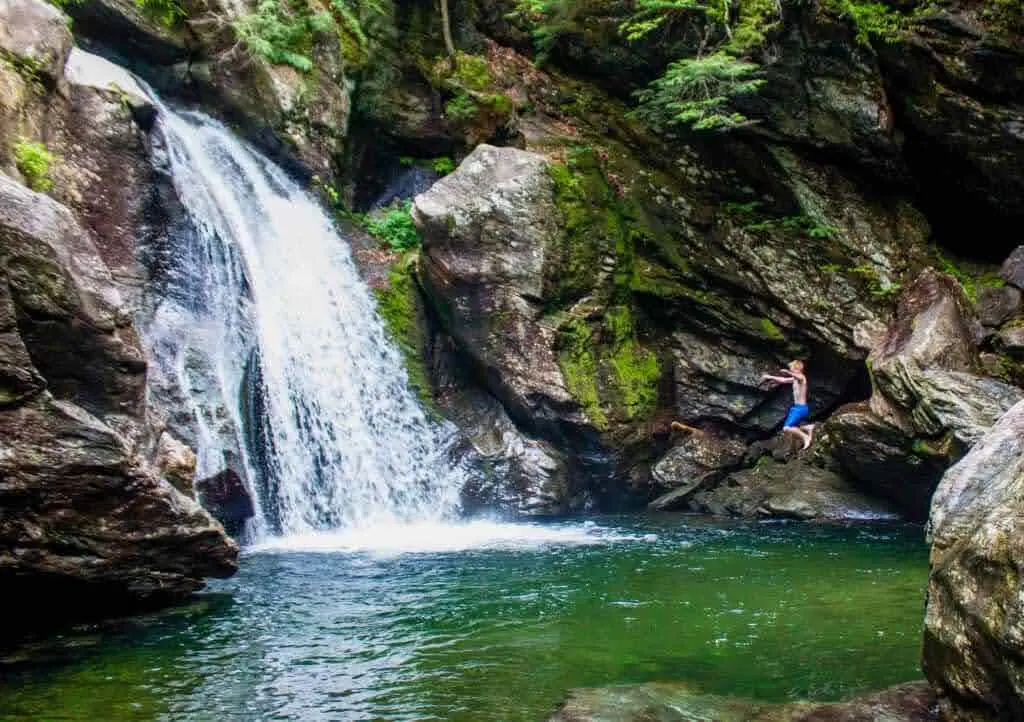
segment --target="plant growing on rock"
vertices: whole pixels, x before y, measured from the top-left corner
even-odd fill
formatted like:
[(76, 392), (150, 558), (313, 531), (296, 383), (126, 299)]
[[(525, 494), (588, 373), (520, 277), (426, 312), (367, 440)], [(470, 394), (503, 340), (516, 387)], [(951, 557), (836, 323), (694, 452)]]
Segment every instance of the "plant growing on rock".
[(303, 72), (310, 72), (314, 67), (312, 52), (317, 42), (324, 37), (336, 37), (346, 58), (353, 63), (365, 59), (369, 42), (360, 21), (361, 14), (382, 13), (381, 4), (371, 0), (355, 6), (344, 0), (331, 0), (326, 7), (314, 6), (310, 0), (260, 0), (254, 11), (234, 21), (232, 25), (240, 44), (253, 54), (276, 64), (290, 65)]
[(17, 142), (14, 147), (14, 154), (16, 166), (32, 190), (39, 192), (46, 192), (52, 189), (53, 182), (50, 176), (50, 168), (55, 159), (43, 143), (33, 142), (22, 139)]
[(400, 207), (389, 210), (382, 218), (369, 220), (366, 225), (369, 232), (386, 243), (391, 250), (400, 253), (419, 246), (422, 241), (411, 215), (411, 202), (407, 202)]

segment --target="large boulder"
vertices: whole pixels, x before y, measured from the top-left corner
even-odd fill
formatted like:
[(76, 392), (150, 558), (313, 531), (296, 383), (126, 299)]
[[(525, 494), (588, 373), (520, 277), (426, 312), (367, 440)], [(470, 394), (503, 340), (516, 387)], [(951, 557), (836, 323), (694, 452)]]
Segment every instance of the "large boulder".
[(911, 518), (925, 518), (929, 498), (943, 471), (964, 454), (1024, 393), (1018, 388), (980, 375), (978, 347), (983, 331), (958, 281), (933, 269), (925, 269), (901, 294), (893, 321), (868, 358), (874, 389), (868, 405), (851, 405), (840, 410), (825, 424), (833, 455), (846, 473), (867, 489), (898, 504)]
[(960, 461), (946, 472), (933, 497), (927, 535), (932, 544), (922, 668), (940, 696), (944, 719), (962, 721), (1024, 719), (1024, 582), (1019, 574), (1024, 557), (1024, 401), (1013, 406)]
[(558, 240), (558, 213), (553, 200), (553, 186), (544, 156), (515, 149), (481, 145), (451, 174), (414, 199), (413, 214), (425, 237), (421, 269), (423, 283), (448, 331), (492, 384), (492, 390), (516, 418), (528, 418), (537, 425), (565, 422), (581, 425), (588, 423), (567, 388), (554, 351), (556, 329), (543, 321), (545, 294), (545, 268)]
[(55, 7), (40, 0), (1, 0), (0, 8), (0, 56), (20, 66), (28, 74), (38, 76), (54, 85), (61, 78), (65, 61), (72, 45), (72, 36), (63, 13)]
[(808, 520), (837, 520), (894, 519), (899, 517), (890, 505), (865, 495), (836, 473), (798, 461), (782, 463), (763, 457), (754, 467), (731, 474), (719, 485), (711, 489), (698, 491), (688, 498), (687, 505), (691, 510), (721, 516), (736, 516), (750, 518), (769, 517)]
[(195, 460), (188, 449), (150, 426), (145, 403), (146, 364), (129, 311), (95, 245), (69, 209), (0, 175), (0, 389), (4, 402), (0, 410), (0, 575), (22, 619), (38, 621), (36, 616), (55, 595), (75, 598), (75, 605), (65, 616), (116, 613), (130, 608), (180, 599), (203, 586), (205, 576), (230, 576), (237, 568), (238, 548), (214, 519), (170, 482), (189, 488)]

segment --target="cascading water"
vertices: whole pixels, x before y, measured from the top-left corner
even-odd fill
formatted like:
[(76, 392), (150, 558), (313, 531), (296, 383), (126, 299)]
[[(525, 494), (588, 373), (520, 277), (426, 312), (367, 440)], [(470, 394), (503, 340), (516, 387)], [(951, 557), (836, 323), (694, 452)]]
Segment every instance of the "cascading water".
[[(446, 453), (453, 434), (429, 421), (408, 387), (401, 354), (387, 338), (370, 293), (357, 274), (348, 246), (319, 205), (277, 166), (232, 136), (222, 125), (198, 113), (173, 111), (149, 93), (159, 109), (158, 125), (175, 191), (189, 218), (174, 232), (160, 300), (143, 332), (160, 375), (173, 378), (200, 425), (196, 440), (200, 476), (224, 468), (225, 431), (239, 437), (255, 421), (264, 459), (257, 464), (240, 438), (235, 443), (248, 478), (264, 475), (257, 512), (257, 535), (271, 529), (286, 535), (374, 525), (443, 520), (456, 511), (464, 474)], [(246, 409), (240, 399), (246, 385), (257, 387)]]

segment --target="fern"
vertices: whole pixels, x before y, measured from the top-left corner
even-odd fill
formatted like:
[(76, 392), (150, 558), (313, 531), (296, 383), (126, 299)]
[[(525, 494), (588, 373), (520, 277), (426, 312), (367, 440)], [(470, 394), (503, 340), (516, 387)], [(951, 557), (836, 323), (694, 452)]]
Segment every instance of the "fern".
[(683, 124), (698, 130), (725, 129), (745, 125), (751, 122), (741, 114), (726, 110), (729, 100), (740, 95), (756, 92), (765, 81), (752, 77), (759, 65), (734, 58), (722, 50), (707, 56), (677, 61), (671, 64), (665, 74), (637, 95), (640, 105), (634, 114), (657, 126)]

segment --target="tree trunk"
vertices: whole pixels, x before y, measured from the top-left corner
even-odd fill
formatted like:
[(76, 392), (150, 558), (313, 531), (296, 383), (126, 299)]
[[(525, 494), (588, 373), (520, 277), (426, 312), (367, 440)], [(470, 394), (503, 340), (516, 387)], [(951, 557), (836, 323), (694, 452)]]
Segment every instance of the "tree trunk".
[(456, 52), (451, 30), (451, 23), (449, 9), (449, 0), (440, 0), (441, 15), (443, 36), (446, 49), (450, 62), (454, 64)]

